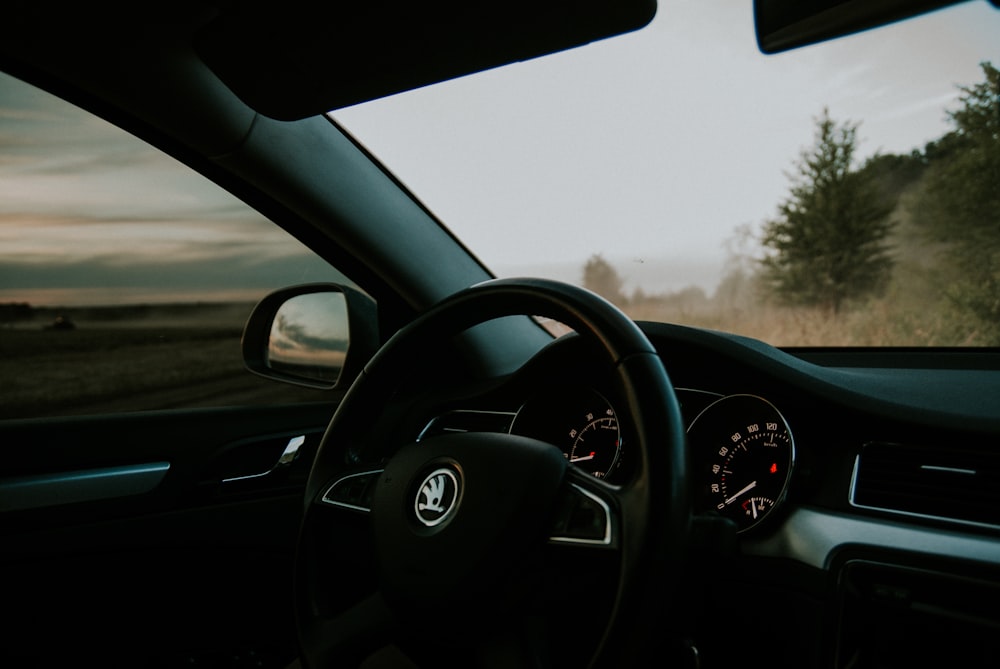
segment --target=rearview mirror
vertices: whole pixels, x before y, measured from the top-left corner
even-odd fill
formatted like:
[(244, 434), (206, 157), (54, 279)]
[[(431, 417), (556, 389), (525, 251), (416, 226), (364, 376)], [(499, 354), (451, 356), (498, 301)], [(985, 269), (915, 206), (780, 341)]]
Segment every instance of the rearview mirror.
[(763, 53), (772, 54), (844, 36), (901, 20), (960, 2), (965, 0), (754, 0), (754, 19), (758, 46)]
[(245, 326), (242, 344), (245, 365), (252, 372), (272, 379), (314, 388), (329, 389), (349, 383), (378, 347), (375, 304), (369, 297), (349, 287), (333, 284), (309, 284), (276, 291), (263, 299), (255, 308)]

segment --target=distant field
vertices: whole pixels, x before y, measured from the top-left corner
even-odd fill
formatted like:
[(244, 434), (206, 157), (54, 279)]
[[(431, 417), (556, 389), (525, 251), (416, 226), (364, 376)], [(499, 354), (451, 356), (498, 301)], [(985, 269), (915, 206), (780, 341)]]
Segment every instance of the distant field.
[[(240, 347), (243, 324), (253, 306), (248, 304), (198, 304), (74, 309), (35, 309), (15, 320), (0, 321), (0, 419), (283, 402), (325, 401), (327, 394), (259, 378), (244, 369)], [(992, 343), (959, 315), (948, 311), (932, 289), (935, 276), (919, 268), (899, 268), (887, 295), (833, 316), (813, 309), (777, 307), (746, 298), (724, 301), (705, 297), (684, 301), (654, 298), (624, 306), (631, 318), (685, 324), (741, 334), (782, 346), (983, 346)], [(59, 330), (50, 327), (58, 316), (75, 324), (73, 329)]]
[(85, 321), (79, 311), (61, 310), (75, 325), (75, 329), (65, 330), (46, 329), (47, 319), (0, 328), (0, 419), (208, 406), (218, 406), (291, 401), (323, 401), (323, 393), (258, 378), (243, 367), (240, 344), (245, 308), (224, 309), (201, 307), (203, 318), (198, 318), (199, 309), (176, 310), (172, 321), (169, 311), (147, 312), (147, 317)]

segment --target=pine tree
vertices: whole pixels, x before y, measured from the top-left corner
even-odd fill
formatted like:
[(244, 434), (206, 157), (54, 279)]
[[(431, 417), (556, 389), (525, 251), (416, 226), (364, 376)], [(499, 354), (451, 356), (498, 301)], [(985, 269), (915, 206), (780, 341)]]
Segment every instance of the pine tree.
[(793, 174), (789, 197), (779, 206), (778, 217), (764, 224), (763, 243), (770, 253), (763, 259), (765, 284), (772, 293), (786, 303), (821, 307), (833, 313), (839, 312), (847, 300), (879, 292), (887, 284), (893, 264), (886, 241), (892, 226), (889, 217), (892, 207), (865, 176), (853, 167), (857, 124), (836, 124), (825, 109), (818, 120), (814, 147), (802, 153)]
[[(948, 295), (965, 310), (978, 318), (990, 333), (991, 338), (1000, 344), (1000, 72), (987, 61), (981, 64), (985, 80), (971, 87), (961, 87), (961, 108), (948, 114), (955, 129), (924, 152), (929, 163), (924, 182), (924, 190), (914, 209), (915, 219), (934, 240), (945, 243), (956, 277), (953, 284), (945, 287)], [(947, 151), (937, 150), (946, 145)]]

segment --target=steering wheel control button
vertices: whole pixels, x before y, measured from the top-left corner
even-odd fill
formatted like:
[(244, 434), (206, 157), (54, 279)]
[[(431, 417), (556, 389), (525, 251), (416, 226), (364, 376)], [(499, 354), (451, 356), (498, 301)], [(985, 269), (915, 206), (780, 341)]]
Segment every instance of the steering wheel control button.
[(553, 542), (607, 546), (611, 544), (611, 515), (609, 506), (597, 496), (575, 484), (570, 484), (569, 490), (563, 499), (559, 509), (550, 539)]
[(383, 470), (379, 469), (351, 474), (341, 477), (328, 487), (320, 500), (324, 503), (367, 513), (371, 509), (374, 484)]
[(413, 507), (416, 518), (423, 525), (430, 528), (440, 525), (450, 518), (459, 505), (462, 490), (460, 479), (455, 470), (447, 467), (439, 467), (426, 476), (417, 488)]

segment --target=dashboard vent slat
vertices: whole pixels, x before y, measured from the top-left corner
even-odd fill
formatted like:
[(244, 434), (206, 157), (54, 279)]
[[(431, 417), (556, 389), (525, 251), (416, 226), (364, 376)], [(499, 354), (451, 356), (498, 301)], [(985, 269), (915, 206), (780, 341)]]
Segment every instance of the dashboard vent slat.
[(856, 460), (851, 492), (851, 502), (854, 506), (932, 518), (1000, 527), (1000, 453), (914, 446), (885, 443), (868, 443)]

